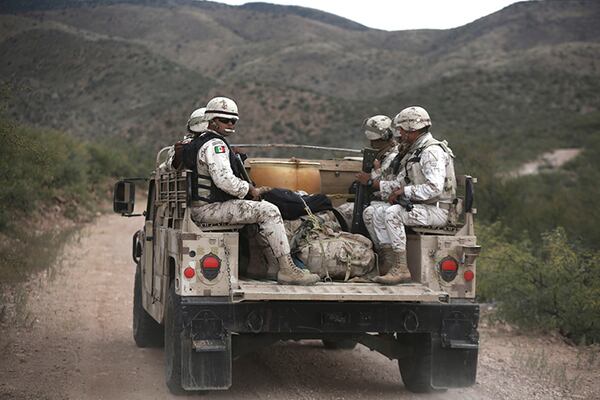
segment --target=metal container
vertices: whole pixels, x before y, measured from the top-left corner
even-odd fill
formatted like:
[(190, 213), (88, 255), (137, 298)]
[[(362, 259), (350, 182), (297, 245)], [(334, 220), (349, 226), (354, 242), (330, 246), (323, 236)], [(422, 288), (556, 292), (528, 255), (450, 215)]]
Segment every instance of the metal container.
[(267, 186), (281, 188), (286, 188), (294, 191), (301, 190), (310, 194), (321, 193), (320, 163), (312, 161), (304, 161), (293, 159), (288, 160), (249, 160), (250, 176), (257, 186)]

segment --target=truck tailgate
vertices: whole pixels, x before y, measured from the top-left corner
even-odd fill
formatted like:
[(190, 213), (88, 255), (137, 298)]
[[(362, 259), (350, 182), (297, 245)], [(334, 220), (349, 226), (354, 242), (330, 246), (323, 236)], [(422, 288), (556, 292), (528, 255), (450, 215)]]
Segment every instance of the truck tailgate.
[(436, 292), (423, 285), (414, 283), (386, 286), (375, 283), (352, 283), (330, 282), (320, 282), (313, 286), (304, 286), (282, 285), (272, 281), (263, 281), (247, 279), (239, 279), (239, 289), (234, 290), (234, 301), (255, 300), (293, 300), (304, 301), (308, 300), (331, 301), (413, 301), (436, 302), (447, 299), (448, 295), (444, 292)]

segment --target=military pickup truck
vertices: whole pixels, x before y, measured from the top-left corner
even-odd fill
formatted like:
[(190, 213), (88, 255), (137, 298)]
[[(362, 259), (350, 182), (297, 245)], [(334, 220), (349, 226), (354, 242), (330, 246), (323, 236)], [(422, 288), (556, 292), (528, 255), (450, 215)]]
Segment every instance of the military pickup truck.
[[(156, 169), (147, 180), (147, 201), (144, 214), (134, 214), (136, 179), (125, 179), (115, 184), (114, 211), (125, 216), (144, 215), (144, 223), (141, 229), (133, 234), (132, 257), (136, 265), (133, 306), (133, 337), (138, 347), (165, 347), (166, 384), (173, 393), (227, 389), (233, 384), (232, 360), (261, 347), (285, 340), (320, 339), (326, 348), (351, 349), (359, 343), (398, 362), (403, 383), (408, 390), (418, 392), (469, 386), (475, 382), (479, 341), (478, 332), (479, 306), (475, 303), (476, 259), (480, 251), (474, 231), (473, 185), (477, 181), (468, 175), (459, 177), (459, 195), (456, 200), (460, 218), (442, 229), (422, 228), (409, 230), (407, 250), (409, 267), (416, 283), (385, 286), (374, 283), (320, 282), (313, 286), (288, 286), (269, 280), (250, 279), (244, 274), (248, 252), (258, 251), (245, 245), (240, 225), (198, 225), (191, 218), (193, 171), (176, 171), (164, 168), (165, 148), (157, 156)], [(359, 157), (320, 159), (246, 159), (245, 166), (250, 173), (266, 160), (282, 164), (309, 165), (312, 169), (311, 185), (320, 180), (316, 187), (336, 201), (347, 198), (347, 190), (362, 165)]]

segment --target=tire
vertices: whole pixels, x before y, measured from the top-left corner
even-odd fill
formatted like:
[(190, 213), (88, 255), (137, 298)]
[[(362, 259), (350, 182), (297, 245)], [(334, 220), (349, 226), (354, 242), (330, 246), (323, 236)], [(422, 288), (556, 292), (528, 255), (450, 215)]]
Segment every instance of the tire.
[(407, 354), (398, 360), (399, 368), (402, 379), (405, 386), (409, 391), (416, 393), (426, 393), (444, 390), (436, 389), (431, 385), (432, 370), (431, 340), (429, 334), (401, 334), (402, 338), (402, 344), (407, 346)]
[(162, 347), (164, 343), (164, 332), (163, 327), (150, 316), (143, 307), (142, 298), (142, 288), (141, 267), (138, 262), (136, 269), (134, 282), (133, 305), (133, 312), (132, 325), (133, 337), (136, 344), (139, 348), (156, 347)]
[(165, 366), (166, 384), (172, 394), (179, 395), (187, 393), (181, 386), (181, 368), (182, 364), (181, 349), (181, 334), (183, 327), (180, 303), (180, 298), (175, 292), (174, 280), (172, 281), (169, 289), (165, 311), (165, 324), (164, 328), (165, 346)]
[(357, 342), (352, 340), (347, 339), (331, 340), (327, 340), (323, 339), (322, 341), (324, 346), (326, 349), (335, 350), (351, 350), (355, 348), (357, 344)]

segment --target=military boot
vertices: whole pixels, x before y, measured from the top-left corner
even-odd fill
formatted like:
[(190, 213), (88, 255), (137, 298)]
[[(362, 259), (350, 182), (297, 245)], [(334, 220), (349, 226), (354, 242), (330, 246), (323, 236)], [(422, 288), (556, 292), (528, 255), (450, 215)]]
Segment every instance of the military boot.
[(267, 279), (272, 280), (277, 280), (277, 275), (279, 268), (279, 264), (278, 260), (275, 256), (270, 248), (266, 248), (264, 251), (266, 261), (267, 269), (266, 275)]
[(300, 285), (312, 285), (321, 280), (319, 276), (299, 268), (295, 265), (290, 255), (282, 256), (278, 258), (279, 266), (279, 270), (277, 274), (277, 280), (279, 284)]
[(389, 245), (384, 245), (379, 248), (378, 255), (378, 262), (379, 274), (383, 276), (387, 274), (395, 264), (396, 262), (395, 256), (392, 247)]
[(373, 281), (379, 283), (389, 285), (394, 285), (403, 282), (411, 282), (411, 275), (408, 269), (407, 264), (406, 252), (404, 250), (399, 252), (392, 252), (395, 257), (395, 263), (389, 271), (384, 275), (373, 278)]

